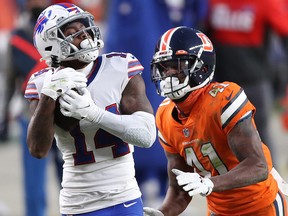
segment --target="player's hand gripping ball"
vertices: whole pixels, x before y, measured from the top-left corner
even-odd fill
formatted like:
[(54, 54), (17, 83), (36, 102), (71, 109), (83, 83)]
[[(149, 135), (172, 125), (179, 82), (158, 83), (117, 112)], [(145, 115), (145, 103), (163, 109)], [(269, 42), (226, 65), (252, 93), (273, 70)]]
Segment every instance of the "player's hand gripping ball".
[(78, 72), (72, 68), (62, 68), (60, 67), (54, 71), (49, 71), (46, 75), (43, 88), (41, 93), (42, 93), (50, 97), (56, 101), (56, 105), (54, 113), (54, 120), (55, 124), (61, 128), (66, 131), (70, 131), (78, 125), (79, 121), (75, 118), (65, 116), (61, 113), (60, 108), (59, 97), (67, 91), (71, 89), (79, 93), (76, 89), (80, 89), (86, 87), (87, 79), (84, 73)]
[(80, 120), (76, 119), (76, 118), (64, 116), (61, 112), (60, 109), (59, 97), (56, 101), (56, 105), (54, 113), (54, 121), (56, 125), (66, 131), (70, 131), (76, 127), (79, 123)]
[[(60, 108), (59, 97), (56, 101), (56, 105), (54, 113), (55, 114), (54, 119), (55, 124), (61, 128), (66, 131), (70, 131), (76, 127), (79, 123), (80, 120), (76, 119), (76, 118), (64, 116), (60, 110)], [(72, 90), (77, 91), (75, 92), (80, 93), (75, 89)]]

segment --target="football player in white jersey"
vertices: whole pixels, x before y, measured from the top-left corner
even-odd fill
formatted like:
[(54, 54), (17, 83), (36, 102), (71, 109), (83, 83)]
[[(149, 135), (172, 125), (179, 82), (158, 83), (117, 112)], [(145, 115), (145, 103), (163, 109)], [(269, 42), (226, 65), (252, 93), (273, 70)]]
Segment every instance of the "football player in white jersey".
[(133, 146), (148, 148), (154, 143), (156, 136), (155, 120), (152, 107), (145, 93), (145, 85), (141, 75), (143, 68), (139, 61), (131, 53), (111, 53), (99, 55), (99, 50), (104, 45), (98, 28), (93, 21), (93, 16), (89, 13), (70, 3), (59, 3), (51, 6), (44, 10), (39, 17), (34, 30), (34, 44), (49, 67), (32, 75), (27, 85), (25, 96), (30, 102), (30, 107), (33, 114), (29, 124), (27, 141), (30, 152), (34, 157), (43, 158), (49, 153), (54, 135), (64, 158), (62, 190), (60, 192), (60, 211), (62, 215), (82, 215), (89, 216), (118, 215), (143, 216), (143, 208), (140, 191), (135, 176), (133, 154)]

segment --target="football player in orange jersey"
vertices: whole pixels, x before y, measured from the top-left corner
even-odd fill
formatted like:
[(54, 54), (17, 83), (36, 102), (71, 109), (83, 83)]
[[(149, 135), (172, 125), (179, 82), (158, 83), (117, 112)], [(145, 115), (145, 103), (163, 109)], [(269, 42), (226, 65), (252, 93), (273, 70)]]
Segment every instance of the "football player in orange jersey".
[(148, 207), (144, 207), (144, 216), (173, 216), (178, 215), (185, 210), (195, 194), (206, 196), (208, 208), (207, 215), (228, 216), (253, 216), (287, 216), (286, 201), (282, 193), (278, 188), (277, 182), (270, 172), (274, 170), (269, 150), (261, 141), (254, 121), (255, 107), (251, 104), (242, 88), (237, 84), (230, 82), (212, 82), (215, 68), (215, 51), (211, 42), (208, 37), (198, 30), (182, 26), (171, 29), (164, 33), (157, 43), (151, 66), (152, 78), (156, 85), (159, 94), (167, 98), (160, 104), (156, 116), (156, 122), (158, 129), (158, 136), (161, 144), (165, 151), (168, 162), (169, 187), (162, 205), (158, 210)]

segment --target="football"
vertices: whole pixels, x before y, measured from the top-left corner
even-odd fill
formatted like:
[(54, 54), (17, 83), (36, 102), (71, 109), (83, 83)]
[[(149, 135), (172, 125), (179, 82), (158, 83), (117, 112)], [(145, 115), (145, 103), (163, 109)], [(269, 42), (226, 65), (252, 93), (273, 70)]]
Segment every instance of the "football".
[(60, 110), (60, 108), (59, 97), (56, 101), (56, 105), (54, 113), (54, 120), (55, 124), (61, 128), (66, 131), (70, 131), (75, 128), (78, 124), (80, 120), (76, 119), (72, 117), (68, 117), (63, 115)]

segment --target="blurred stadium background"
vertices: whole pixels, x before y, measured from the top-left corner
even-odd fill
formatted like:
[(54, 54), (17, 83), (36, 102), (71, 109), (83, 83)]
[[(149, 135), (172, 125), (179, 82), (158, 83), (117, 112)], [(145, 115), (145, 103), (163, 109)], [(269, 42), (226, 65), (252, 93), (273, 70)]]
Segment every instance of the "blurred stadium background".
[[(24, 203), (23, 182), (22, 155), (19, 139), (19, 126), (16, 122), (12, 122), (9, 137), (11, 138), (6, 142), (0, 143), (0, 216), (24, 216)], [(288, 150), (288, 130), (285, 131), (281, 121), (281, 112), (276, 107), (270, 116), (271, 120), (270, 130), (275, 144), (275, 149), (277, 157), (275, 158), (276, 166), (282, 177), (288, 181), (288, 158), (287, 154)], [(16, 16), (16, 11), (9, 7), (14, 2), (25, 2), (25, 0), (1, 0), (2, 6), (5, 6), (0, 15), (0, 42), (0, 51), (5, 50), (8, 38), (7, 36), (13, 24), (12, 18)], [(48, 208), (48, 212), (47, 216), (60, 216), (59, 211), (58, 198), (59, 188), (56, 177), (55, 167), (49, 162), (47, 192), (48, 198), (47, 202)], [(189, 207), (181, 216), (188, 216), (188, 211), (192, 212), (193, 215), (202, 216), (206, 215), (206, 206), (205, 198), (196, 195)], [(3, 75), (5, 59), (5, 53), (3, 52), (4, 55), (0, 58), (0, 72), (1, 76), (0, 83), (0, 90), (3, 90), (3, 86), (5, 86)], [(99, 20), (105, 17), (104, 10), (96, 8), (96, 20)], [(92, 2), (96, 5), (97, 2), (106, 2), (99, 0), (77, 0), (77, 2), (82, 2), (84, 6)], [(150, 191), (158, 190), (152, 187), (156, 186), (153, 183), (147, 186)], [(105, 24), (100, 22), (100, 27), (103, 31), (105, 38)], [(3, 91), (0, 91), (0, 101), (3, 97)], [(157, 207), (158, 203), (152, 203), (155, 207)], [(0, 112), (3, 106), (0, 102)], [(14, 107), (17, 113), (17, 103)]]

